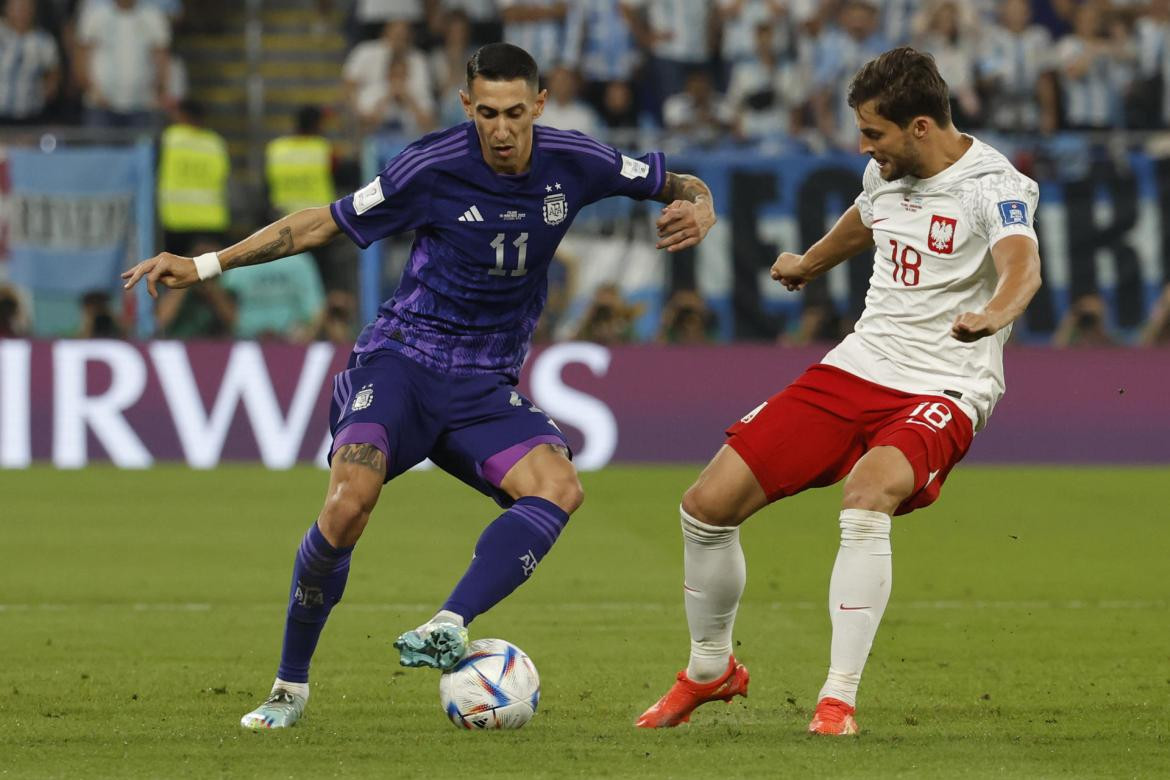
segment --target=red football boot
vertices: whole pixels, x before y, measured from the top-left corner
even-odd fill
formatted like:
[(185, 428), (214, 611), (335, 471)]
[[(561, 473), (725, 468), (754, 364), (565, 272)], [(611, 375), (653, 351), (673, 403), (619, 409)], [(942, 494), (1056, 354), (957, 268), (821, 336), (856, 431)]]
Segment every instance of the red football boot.
[(860, 730), (858, 725), (854, 718), (855, 708), (835, 698), (825, 697), (818, 702), (813, 718), (808, 727), (809, 733), (814, 734), (841, 736), (858, 734)]
[(692, 682), (687, 676), (685, 669), (679, 672), (673, 686), (659, 701), (640, 716), (635, 725), (644, 728), (659, 728), (672, 727), (689, 721), (691, 713), (699, 706), (708, 702), (719, 700), (730, 702), (736, 695), (747, 697), (749, 678), (748, 670), (731, 655), (726, 673), (716, 680), (705, 683)]

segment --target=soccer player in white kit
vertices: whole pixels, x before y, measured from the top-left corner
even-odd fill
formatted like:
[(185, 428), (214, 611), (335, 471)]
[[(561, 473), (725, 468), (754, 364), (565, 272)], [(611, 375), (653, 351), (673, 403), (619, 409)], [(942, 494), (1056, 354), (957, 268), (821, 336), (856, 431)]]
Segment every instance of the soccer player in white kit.
[(764, 506), (800, 491), (845, 480), (840, 516), (841, 542), (828, 589), (832, 636), (829, 671), (808, 731), (828, 735), (856, 734), (855, 707), (860, 677), (889, 596), (892, 581), (890, 517), (929, 505), (1004, 391), (1002, 351), (1012, 325), (1040, 286), (1040, 262), (1033, 222), (1038, 200), (1038, 185), (1014, 169), (1003, 155), (951, 125), (948, 90), (930, 55), (905, 47), (885, 52), (858, 70), (848, 94), (860, 131), (860, 152), (870, 155), (861, 194), (827, 234), (802, 255), (783, 252), (772, 266), (771, 277), (793, 291), (871, 246), (876, 249), (865, 310), (851, 334), (792, 384), (729, 427), (727, 442), (684, 495), (680, 509), (684, 542), (684, 598), (691, 639), (691, 658), (671, 689), (636, 722), (639, 727), (670, 727), (686, 721), (700, 704), (747, 694), (748, 672), (731, 654), (732, 627), (747, 575), (737, 526)]

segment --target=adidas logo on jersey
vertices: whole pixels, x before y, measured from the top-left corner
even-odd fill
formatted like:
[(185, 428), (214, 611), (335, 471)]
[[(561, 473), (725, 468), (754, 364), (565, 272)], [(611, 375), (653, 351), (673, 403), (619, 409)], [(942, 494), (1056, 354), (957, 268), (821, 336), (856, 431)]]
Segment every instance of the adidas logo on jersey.
[(458, 221), (465, 222), (483, 222), (484, 218), (476, 206), (472, 205), (469, 209), (464, 212), (458, 219)]

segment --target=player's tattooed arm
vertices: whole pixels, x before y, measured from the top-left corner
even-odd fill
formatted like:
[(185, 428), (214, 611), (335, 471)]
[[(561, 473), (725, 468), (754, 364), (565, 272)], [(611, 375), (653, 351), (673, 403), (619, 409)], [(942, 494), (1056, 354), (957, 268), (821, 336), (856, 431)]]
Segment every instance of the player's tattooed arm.
[(340, 233), (328, 206), (301, 210), (285, 217), (263, 228), (242, 241), (220, 252), (219, 259), (224, 270), (268, 262), (321, 246), (336, 237)]
[(662, 211), (662, 215), (657, 222), (659, 240), (655, 247), (675, 252), (694, 246), (702, 240), (716, 221), (712, 195), (708, 186), (700, 178), (690, 175), (667, 172), (662, 189), (653, 199), (668, 204)]
[[(236, 244), (215, 254), (222, 270), (263, 263), (324, 245), (340, 234), (329, 206), (301, 210), (276, 221)], [(157, 298), (157, 285), (173, 289), (187, 288), (199, 282), (201, 278), (196, 264), (192, 259), (164, 251), (139, 263), (121, 274), (125, 289), (132, 289), (139, 280), (145, 281), (149, 294)]]
[(338, 448), (333, 457), (334, 461), (366, 467), (384, 476), (386, 472), (386, 458), (383, 452), (373, 445), (369, 444), (345, 444)]
[(711, 192), (705, 183), (697, 177), (687, 174), (678, 174), (667, 171), (662, 190), (653, 199), (660, 202), (668, 204), (678, 200), (697, 202), (701, 199), (712, 202)]

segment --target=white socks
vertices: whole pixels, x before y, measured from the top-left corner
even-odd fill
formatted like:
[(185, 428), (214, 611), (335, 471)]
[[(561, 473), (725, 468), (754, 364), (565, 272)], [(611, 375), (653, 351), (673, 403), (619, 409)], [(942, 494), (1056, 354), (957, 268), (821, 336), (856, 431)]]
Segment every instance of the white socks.
[(829, 591), (829, 609), (832, 625), (831, 661), (827, 680), (817, 699), (832, 697), (855, 707), (860, 677), (889, 598), (892, 582), (892, 553), (890, 539), (891, 517), (885, 513), (856, 509), (847, 509), (840, 513), (841, 543), (831, 577)]
[(746, 566), (737, 528), (708, 525), (691, 516), (680, 507), (682, 531), (684, 540), (684, 599), (691, 640), (691, 653), (686, 675), (694, 682), (714, 681), (726, 672), (732, 648), (732, 630), (737, 609), (746, 581)]
[(464, 620), (462, 616), (449, 610), (439, 610), (428, 622), (428, 624), (441, 623), (453, 624), (464, 628)]
[(309, 695), (309, 683), (299, 683), (283, 681), (278, 677), (274, 682), (272, 690), (283, 689), (303, 697), (306, 702)]

